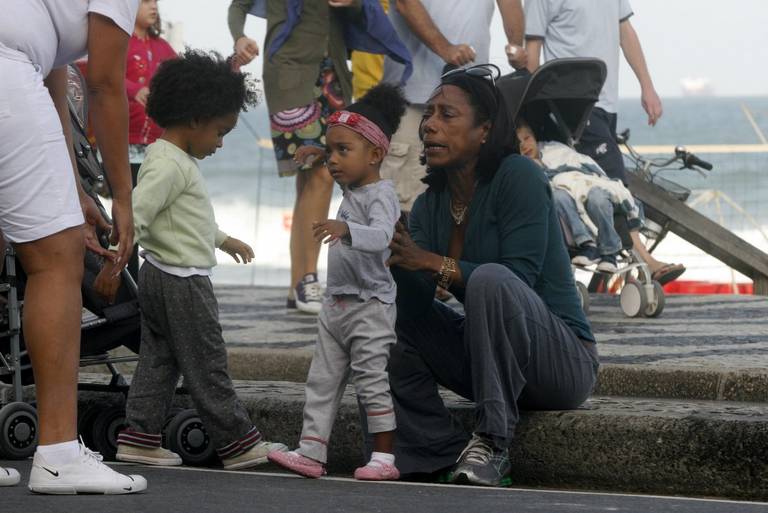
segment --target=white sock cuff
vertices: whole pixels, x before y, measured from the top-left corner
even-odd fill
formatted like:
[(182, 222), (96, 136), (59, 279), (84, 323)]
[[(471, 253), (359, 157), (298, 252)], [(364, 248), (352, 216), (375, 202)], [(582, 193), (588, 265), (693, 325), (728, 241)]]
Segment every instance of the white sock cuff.
[(371, 461), (377, 460), (380, 462), (386, 463), (390, 465), (394, 465), (395, 459), (394, 454), (390, 453), (377, 452), (373, 451), (371, 457)]

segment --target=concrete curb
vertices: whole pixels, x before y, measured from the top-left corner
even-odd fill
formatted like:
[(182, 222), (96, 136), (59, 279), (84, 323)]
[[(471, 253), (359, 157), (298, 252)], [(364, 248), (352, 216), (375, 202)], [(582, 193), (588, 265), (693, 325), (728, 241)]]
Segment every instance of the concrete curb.
[[(752, 370), (704, 369), (692, 367), (673, 367), (606, 364), (601, 367), (595, 391), (596, 395), (659, 398), (749, 402), (768, 402), (768, 370)], [(304, 382), (311, 362), (312, 350), (256, 349), (235, 347), (228, 349), (230, 373), (233, 379), (260, 381), (277, 381)]]
[[(709, 402), (688, 402), (597, 397), (592, 399), (581, 409), (573, 411), (529, 412), (523, 414), (511, 452), (513, 467), (512, 479), (515, 485), (578, 488), (663, 494), (688, 494), (762, 500), (768, 499), (768, 406)], [(266, 383), (238, 383), (238, 392), (256, 423), (269, 439), (283, 441), (292, 447), (296, 445), (300, 434), (304, 396), (302, 385), (283, 382)], [(350, 388), (345, 396), (334, 426), (329, 455), (329, 469), (333, 472), (349, 472), (364, 462), (357, 404)], [(447, 394), (445, 402), (469, 432), (473, 421), (473, 405)]]
[[(523, 412), (510, 453), (513, 464), (512, 481), (514, 485), (718, 497), (768, 501), (768, 405), (717, 401), (692, 401), (603, 397), (593, 397), (581, 409), (569, 411)], [(300, 436), (304, 398), (304, 383), (235, 381), (237, 393), (255, 424), (268, 440), (279, 441), (295, 447)], [(359, 413), (352, 387), (347, 387), (335, 422), (329, 450), (329, 472), (348, 474), (364, 462)], [(452, 394), (443, 394), (446, 404), (468, 432), (473, 428), (474, 406)], [(103, 410), (107, 404), (122, 404), (122, 395), (88, 392), (80, 395), (81, 406)], [(177, 396), (175, 405), (185, 407), (192, 406), (188, 396)], [(95, 376), (98, 382), (106, 380)]]

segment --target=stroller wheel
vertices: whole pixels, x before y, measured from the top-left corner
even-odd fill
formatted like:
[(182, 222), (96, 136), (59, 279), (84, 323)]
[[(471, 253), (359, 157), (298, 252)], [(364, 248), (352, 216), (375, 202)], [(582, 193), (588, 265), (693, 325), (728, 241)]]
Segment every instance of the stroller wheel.
[(93, 404), (87, 406), (81, 411), (78, 412), (78, 433), (87, 447), (93, 447), (93, 425), (97, 416), (103, 410), (103, 405)]
[(0, 453), (11, 459), (25, 459), (33, 455), (37, 445), (38, 423), (35, 408), (24, 402), (12, 402), (0, 409)]
[(166, 429), (166, 437), (168, 449), (178, 454), (187, 465), (205, 465), (213, 463), (216, 459), (216, 453), (209, 436), (195, 409), (188, 409), (180, 412), (171, 420)]
[(660, 316), (664, 309), (665, 305), (665, 294), (662, 285), (658, 282), (654, 280), (652, 283), (653, 285), (653, 298), (649, 298), (648, 304), (644, 314), (648, 317), (656, 317)]
[(111, 406), (97, 414), (91, 431), (92, 435), (92, 441), (94, 449), (101, 453), (105, 460), (112, 461), (115, 459), (117, 448), (117, 437), (121, 430), (125, 428), (126, 423), (125, 414), (125, 408), (122, 406)]
[(589, 293), (587, 287), (583, 283), (576, 281), (576, 287), (579, 294), (580, 302), (581, 307), (585, 314), (588, 314), (590, 306), (590, 300)]
[(621, 308), (624, 314), (629, 317), (636, 317), (641, 316), (646, 312), (648, 305), (648, 298), (644, 286), (636, 280), (626, 282), (621, 291), (620, 296), (620, 302)]

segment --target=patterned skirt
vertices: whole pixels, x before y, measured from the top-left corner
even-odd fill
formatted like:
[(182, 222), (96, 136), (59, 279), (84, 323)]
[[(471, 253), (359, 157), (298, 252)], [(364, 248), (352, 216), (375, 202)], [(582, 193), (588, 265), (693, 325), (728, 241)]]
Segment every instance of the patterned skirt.
[(319, 74), (314, 88), (316, 100), (311, 104), (283, 111), (270, 115), (271, 135), (278, 166), (278, 172), (280, 176), (292, 176), (303, 168), (293, 160), (296, 150), (303, 145), (310, 145), (324, 148), (326, 143), (327, 118), (335, 111), (345, 107), (342, 91), (337, 76), (330, 58), (325, 58), (320, 65)]

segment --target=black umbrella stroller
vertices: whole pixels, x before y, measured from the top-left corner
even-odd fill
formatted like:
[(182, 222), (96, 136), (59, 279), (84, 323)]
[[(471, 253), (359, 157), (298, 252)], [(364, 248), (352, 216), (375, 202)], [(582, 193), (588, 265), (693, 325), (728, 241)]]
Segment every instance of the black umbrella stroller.
[[(538, 141), (558, 141), (572, 148), (583, 132), (593, 107), (597, 101), (606, 76), (605, 63), (596, 59), (571, 58), (553, 60), (544, 64), (533, 73), (519, 72), (504, 76), (497, 81), (497, 85), (507, 104), (513, 120), (522, 117), (528, 122)], [(614, 224), (622, 240), (623, 247), (617, 273), (625, 278), (621, 293), (621, 307), (625, 314), (632, 317), (640, 315), (652, 317), (660, 315), (664, 307), (664, 292), (660, 284), (652, 280), (649, 267), (634, 253), (625, 215), (616, 210)], [(561, 219), (565, 239), (572, 257), (576, 250), (570, 230), (566, 222)], [(585, 313), (589, 307), (588, 289), (585, 285), (576, 281)], [(594, 274), (604, 274), (590, 268), (578, 268)], [(643, 304), (638, 300), (643, 297), (647, 299)]]
[[(0, 388), (0, 431), (0, 457), (20, 459), (32, 456), (37, 444), (37, 419), (32, 396), (22, 388), (35, 382), (31, 366), (25, 347), (21, 318), (24, 299), (25, 275), (10, 246), (3, 255), (4, 263), (0, 278), (0, 352), (0, 382), (11, 385)], [(80, 366), (105, 365), (111, 374), (110, 384), (79, 384), (79, 389), (127, 394), (128, 387), (125, 380), (115, 367), (115, 363), (136, 361), (138, 357), (134, 355), (118, 357), (109, 355), (108, 351), (123, 346), (137, 354), (140, 346), (140, 320), (136, 284), (127, 272), (123, 270), (123, 280), (114, 304), (110, 305), (93, 292), (93, 282), (101, 267), (101, 258), (86, 251), (84, 280), (82, 284), (83, 312), (81, 323), (81, 349)], [(106, 219), (107, 213), (96, 194), (103, 184), (103, 173), (85, 133), (86, 107), (83, 95), (83, 79), (75, 67), (70, 66), (69, 102), (77, 164), (81, 182), (86, 190), (96, 201)], [(114, 450), (115, 437), (124, 417), (121, 413), (108, 409), (101, 411), (84, 412), (78, 427), (82, 436), (99, 451), (108, 454)]]

